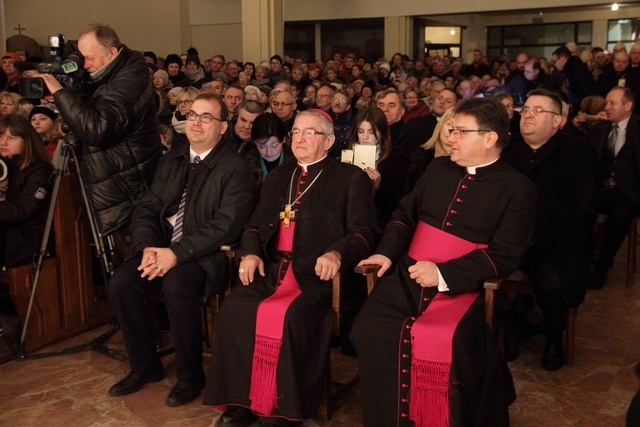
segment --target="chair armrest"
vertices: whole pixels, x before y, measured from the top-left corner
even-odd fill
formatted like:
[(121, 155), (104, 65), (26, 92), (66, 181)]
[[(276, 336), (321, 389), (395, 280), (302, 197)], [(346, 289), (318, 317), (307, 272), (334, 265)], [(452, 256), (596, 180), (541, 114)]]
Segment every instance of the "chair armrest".
[(374, 264), (370, 265), (356, 266), (354, 270), (355, 273), (361, 274), (366, 276), (370, 274), (375, 274), (379, 271), (382, 266), (378, 264)]
[(355, 273), (361, 274), (366, 276), (367, 288), (367, 293), (370, 294), (377, 281), (377, 273), (382, 266), (377, 264), (357, 266), (354, 268)]

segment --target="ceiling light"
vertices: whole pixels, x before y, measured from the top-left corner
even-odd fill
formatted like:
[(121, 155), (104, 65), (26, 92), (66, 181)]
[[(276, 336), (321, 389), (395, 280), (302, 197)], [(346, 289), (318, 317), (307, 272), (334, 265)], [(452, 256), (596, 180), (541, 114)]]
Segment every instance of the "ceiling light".
[(450, 35), (453, 36), (457, 33), (456, 32), (455, 29), (451, 29), (450, 31)]
[(617, 11), (619, 8), (618, 4), (617, 3), (613, 3), (611, 7), (612, 12), (613, 11)]

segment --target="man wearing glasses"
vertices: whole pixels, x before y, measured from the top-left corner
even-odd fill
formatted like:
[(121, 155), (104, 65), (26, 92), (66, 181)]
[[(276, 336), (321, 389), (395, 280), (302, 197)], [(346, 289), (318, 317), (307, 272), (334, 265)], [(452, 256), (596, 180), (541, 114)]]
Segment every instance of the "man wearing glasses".
[(203, 294), (222, 290), (226, 285), (226, 255), (219, 250), (221, 245), (237, 241), (253, 207), (253, 173), (247, 162), (227, 147), (222, 137), (227, 127), (227, 108), (219, 97), (210, 93), (202, 93), (195, 99), (186, 115), (186, 134), (189, 142), (173, 150), (162, 157), (151, 186), (137, 204), (132, 221), (132, 257), (115, 272), (108, 289), (113, 311), (120, 323), (131, 369), (128, 375), (110, 388), (109, 395), (120, 396), (136, 392), (148, 383), (156, 382), (164, 379), (163, 366), (158, 356), (150, 322), (146, 315), (144, 300), (146, 294), (162, 291), (168, 312), (176, 358), (177, 383), (167, 398), (167, 406), (183, 405), (196, 399), (204, 387), (205, 379), (202, 364), (202, 339), (201, 298)]
[[(562, 131), (562, 103), (558, 95), (545, 89), (538, 89), (531, 92), (521, 112), (520, 133), (513, 136), (503, 154), (503, 158), (515, 168), (527, 176), (537, 187), (539, 199), (536, 209), (534, 236), (521, 267), (531, 278), (536, 300), (545, 318), (543, 323), (546, 339), (542, 365), (545, 370), (553, 371), (562, 367), (564, 363), (563, 332), (569, 307), (577, 307), (583, 302), (589, 279), (589, 261), (587, 257), (587, 246), (590, 233), (590, 206), (593, 183), (593, 166), (591, 150), (584, 142)], [(508, 313), (506, 324), (507, 336), (505, 354), (508, 362), (518, 357), (518, 345), (531, 334), (531, 326), (515, 308)]]
[(340, 271), (350, 271), (361, 257), (366, 257), (372, 250), (375, 225), (375, 209), (370, 180), (362, 170), (326, 155), (334, 142), (333, 127), (328, 113), (310, 109), (298, 114), (292, 129), (292, 150), (298, 162), (286, 162), (269, 173), (263, 185), (259, 203), (245, 229), (237, 255), (240, 260), (238, 273), (241, 285), (236, 286), (221, 308), (204, 401), (206, 405), (229, 405), (218, 422), (219, 426), (249, 426), (257, 416), (262, 416), (262, 426), (280, 426), (299, 425), (300, 421), (314, 416), (319, 402), (330, 341), (332, 320), (331, 301), (332, 279)]
[(457, 105), (453, 128), (448, 139), (453, 153), (432, 160), (413, 191), (402, 200), (386, 228), (374, 255), (361, 261), (360, 265), (378, 264), (380, 279), (354, 322), (351, 337), (357, 351), (362, 385), (364, 424), (368, 426), (478, 425), (507, 426), (509, 422), (508, 406), (516, 399), (511, 375), (484, 320), (482, 289), (484, 279), (496, 276), (507, 276), (517, 268), (531, 240), (535, 207), (535, 187), (524, 177), (499, 158), (508, 140), (509, 119), (505, 108), (498, 102), (490, 98), (464, 100)]

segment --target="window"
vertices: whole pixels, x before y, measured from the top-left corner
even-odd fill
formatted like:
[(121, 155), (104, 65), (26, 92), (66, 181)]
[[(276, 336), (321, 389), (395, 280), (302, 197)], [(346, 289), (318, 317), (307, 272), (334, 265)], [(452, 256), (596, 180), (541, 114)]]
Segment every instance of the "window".
[(608, 20), (607, 43), (607, 50), (611, 52), (615, 44), (619, 41), (623, 42), (628, 52), (633, 42), (640, 39), (640, 19), (622, 19), (618, 20)]
[(577, 22), (521, 25), (507, 26), (492, 26), (487, 28), (487, 57), (496, 58), (505, 53), (511, 58), (515, 58), (518, 53), (525, 52), (533, 56), (550, 58), (554, 50), (570, 41), (576, 42), (580, 50), (591, 48), (592, 22)]

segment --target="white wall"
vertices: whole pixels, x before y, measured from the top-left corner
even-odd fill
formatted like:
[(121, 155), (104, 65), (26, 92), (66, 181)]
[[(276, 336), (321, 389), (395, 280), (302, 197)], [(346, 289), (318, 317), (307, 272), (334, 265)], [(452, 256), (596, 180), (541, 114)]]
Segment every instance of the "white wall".
[(110, 25), (115, 29), (123, 43), (135, 50), (152, 50), (162, 56), (172, 52), (182, 51), (181, 34), (181, 14), (180, 7), (184, 6), (184, 2), (175, 0), (15, 0), (4, 0), (4, 8), (5, 38), (18, 33), (13, 29), (19, 23), (26, 29), (23, 34), (33, 38), (42, 45), (47, 45), (47, 34), (63, 33), (68, 39), (76, 39), (84, 27), (91, 23), (98, 22)]

